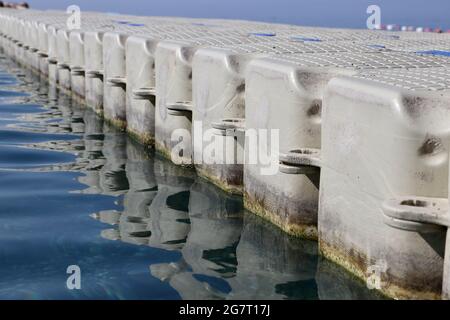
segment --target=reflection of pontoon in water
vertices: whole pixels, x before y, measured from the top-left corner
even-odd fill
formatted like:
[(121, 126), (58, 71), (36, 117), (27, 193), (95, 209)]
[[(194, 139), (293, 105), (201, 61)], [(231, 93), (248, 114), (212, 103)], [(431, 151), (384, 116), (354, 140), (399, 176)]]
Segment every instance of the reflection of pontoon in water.
[(104, 125), (104, 136), (102, 152), (106, 160), (105, 164), (100, 171), (100, 184), (104, 194), (119, 196), (126, 193), (129, 187), (129, 185), (125, 170), (126, 160), (127, 159), (125, 145), (126, 147), (126, 137), (116, 130), (109, 127), (110, 126)]
[(86, 168), (84, 171), (84, 175), (78, 178), (79, 182), (85, 184), (89, 187), (81, 192), (85, 193), (93, 193), (91, 194), (101, 193), (102, 189), (100, 185), (100, 173), (99, 169), (103, 167), (106, 161), (102, 151), (103, 147), (103, 121), (93, 115), (93, 111), (85, 108), (83, 117), (85, 130), (83, 139), (84, 145), (83, 159), (86, 163)]
[[(145, 245), (168, 250), (180, 250), (185, 242), (190, 229), (189, 215), (184, 204), (189, 193), (189, 187), (194, 182), (192, 173), (182, 176), (183, 170), (172, 165), (154, 158), (134, 160), (128, 158), (126, 168), (126, 174), (130, 188), (124, 197), (124, 210), (116, 222), (118, 226), (115, 232), (109, 231), (108, 235), (126, 242)], [(107, 215), (116, 215), (115, 212), (102, 212), (97, 215), (102, 220), (108, 220)], [(128, 156), (138, 155), (138, 153), (129, 149)], [(176, 172), (169, 173), (172, 168)]]
[(246, 215), (243, 223), (242, 203), (239, 197), (229, 195), (196, 176), (194, 172), (174, 165), (148, 153), (138, 144), (125, 138), (123, 134), (107, 128), (95, 115), (93, 111), (84, 110), (81, 114), (75, 111), (69, 117), (81, 117), (84, 125), (83, 150), (79, 152), (77, 162), (83, 163), (83, 176), (77, 179), (89, 187), (82, 191), (123, 197), (123, 211), (112, 210), (95, 213), (93, 217), (110, 226), (100, 234), (103, 238), (179, 252), (182, 258), (172, 262), (149, 265), (151, 275), (169, 283), (184, 299), (255, 299), (308, 298), (365, 297), (367, 291), (364, 285), (356, 282), (344, 272), (328, 262), (318, 261), (316, 243), (289, 238), (279, 230), (251, 215)]
[(226, 195), (221, 191), (212, 187), (204, 181), (197, 179), (191, 186), (187, 194), (188, 198), (184, 200), (188, 214), (190, 229), (186, 237), (185, 242), (181, 249), (182, 258), (179, 262), (150, 265), (152, 275), (164, 281), (168, 281), (172, 287), (176, 289), (184, 299), (224, 299), (228, 293), (229, 289), (228, 279), (234, 276), (237, 268), (236, 253), (236, 247), (240, 237), (242, 226), (242, 205), (236, 197)]
[(317, 298), (315, 278), (315, 274), (317, 267), (317, 244), (309, 241), (300, 241), (287, 237), (279, 230), (250, 215), (246, 215), (240, 241), (236, 251), (238, 265), (236, 276), (229, 281), (232, 289), (228, 298), (233, 299), (279, 299), (295, 296), (294, 289), (301, 290), (302, 296), (297, 298)]
[(236, 269), (235, 249), (240, 237), (241, 227), (241, 200), (234, 197), (224, 197), (223, 192), (212, 188), (203, 181), (195, 181), (194, 173), (157, 158), (146, 158), (145, 153), (134, 147), (134, 143), (128, 143), (125, 169), (129, 190), (124, 196), (124, 212), (106, 211), (95, 214), (94, 217), (103, 222), (116, 226), (116, 228), (104, 230), (101, 234), (104, 238), (169, 250), (179, 250), (183, 257), (180, 261), (167, 264), (151, 265), (152, 274), (163, 280), (167, 280), (185, 298), (225, 298), (225, 292), (215, 289), (205, 281), (203, 277), (216, 278), (218, 279), (232, 277)]

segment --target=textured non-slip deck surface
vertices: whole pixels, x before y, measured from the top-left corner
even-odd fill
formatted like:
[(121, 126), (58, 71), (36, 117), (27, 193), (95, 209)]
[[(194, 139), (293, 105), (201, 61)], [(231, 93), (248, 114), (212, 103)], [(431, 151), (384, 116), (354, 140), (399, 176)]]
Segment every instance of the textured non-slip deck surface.
[(401, 88), (414, 91), (429, 91), (450, 90), (450, 68), (432, 68), (417, 70), (389, 70), (381, 72), (360, 73), (354, 76), (356, 78), (373, 81), (387, 85)]
[(244, 54), (259, 53), (284, 54), (301, 53), (323, 53), (346, 52), (377, 52), (385, 50), (385, 49), (357, 42), (346, 41), (326, 42), (307, 42), (309, 43), (290, 41), (292, 40), (275, 39), (274, 41), (268, 42), (261, 42), (236, 46), (232, 47), (233, 52)]
[(390, 52), (368, 53), (352, 53), (345, 52), (337, 54), (299, 54), (276, 56), (270, 57), (275, 61), (292, 64), (303, 67), (330, 67), (356, 69), (383, 69), (406, 68), (420, 68), (445, 67), (450, 65), (450, 59), (446, 57), (427, 55), (423, 55), (412, 53)]

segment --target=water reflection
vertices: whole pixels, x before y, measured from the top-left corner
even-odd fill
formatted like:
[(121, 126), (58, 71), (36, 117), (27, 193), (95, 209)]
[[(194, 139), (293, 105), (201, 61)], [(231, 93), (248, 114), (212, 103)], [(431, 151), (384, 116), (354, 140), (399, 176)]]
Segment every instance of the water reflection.
[[(115, 204), (91, 213), (91, 222), (101, 227), (100, 236), (105, 243), (113, 242), (119, 245), (118, 250), (129, 250), (133, 247), (141, 248), (133, 257), (146, 258), (148, 282), (154, 286), (168, 284), (183, 299), (357, 299), (378, 298), (378, 296), (338, 267), (318, 257), (317, 252), (317, 243), (291, 238), (273, 226), (250, 214), (244, 212), (241, 198), (229, 195), (197, 177), (195, 172), (172, 164), (130, 139), (123, 133), (107, 125), (90, 110), (84, 108), (34, 76), (16, 68), (11, 64), (6, 64), (8, 73), (0, 73), (0, 87), (7, 86), (9, 92), (21, 93), (6, 95), (11, 103), (23, 106), (33, 105), (14, 125), (15, 129), (32, 135), (39, 133), (39, 139), (25, 138), (27, 147), (71, 156), (66, 159), (50, 159), (31, 167), (20, 167), (33, 172), (75, 172), (80, 187), (71, 190), (70, 194), (86, 197), (93, 195), (109, 196)], [(133, 290), (124, 278), (119, 278), (100, 276), (100, 281), (111, 290), (126, 285), (129, 292)], [(125, 270), (124, 261), (116, 260), (107, 262), (103, 268)], [(99, 265), (106, 256), (97, 254), (88, 258)], [(20, 75), (21, 82), (15, 83), (8, 74)], [(157, 256), (167, 252), (175, 253), (165, 260)], [(98, 247), (106, 244), (95, 242)], [(139, 292), (137, 283), (134, 292)], [(104, 269), (103, 274), (112, 273)], [(178, 298), (173, 295), (166, 298)]]

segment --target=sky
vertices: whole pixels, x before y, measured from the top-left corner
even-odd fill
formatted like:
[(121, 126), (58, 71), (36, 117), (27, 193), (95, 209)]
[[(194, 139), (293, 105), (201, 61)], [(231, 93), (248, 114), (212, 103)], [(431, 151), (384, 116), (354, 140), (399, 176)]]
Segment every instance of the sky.
[(368, 15), (365, 11), (369, 5), (378, 5), (381, 9), (381, 23), (430, 27), (438, 27), (450, 29), (450, 0), (323, 0), (227, 0), (223, 1), (213, 0), (27, 0), (33, 9), (64, 9), (71, 5), (77, 5), (83, 10), (142, 15), (177, 16), (213, 18), (243, 19), (313, 26), (359, 28), (365, 28)]

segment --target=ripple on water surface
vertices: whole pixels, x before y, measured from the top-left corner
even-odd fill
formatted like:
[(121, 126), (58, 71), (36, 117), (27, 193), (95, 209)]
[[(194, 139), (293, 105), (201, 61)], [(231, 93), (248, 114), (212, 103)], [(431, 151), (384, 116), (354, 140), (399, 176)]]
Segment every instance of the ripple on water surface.
[[(227, 194), (201, 179), (191, 170), (175, 166), (153, 152), (139, 145), (122, 133), (108, 126), (89, 109), (82, 107), (30, 75), (18, 77), (18, 73), (26, 73), (8, 60), (0, 59), (3, 70), (0, 75), (0, 299), (289, 299), (363, 299), (379, 297), (340, 268), (318, 257), (317, 243), (291, 238), (273, 226), (244, 211), (241, 198)], [(81, 290), (67, 290), (68, 265), (78, 265), (81, 269)]]

